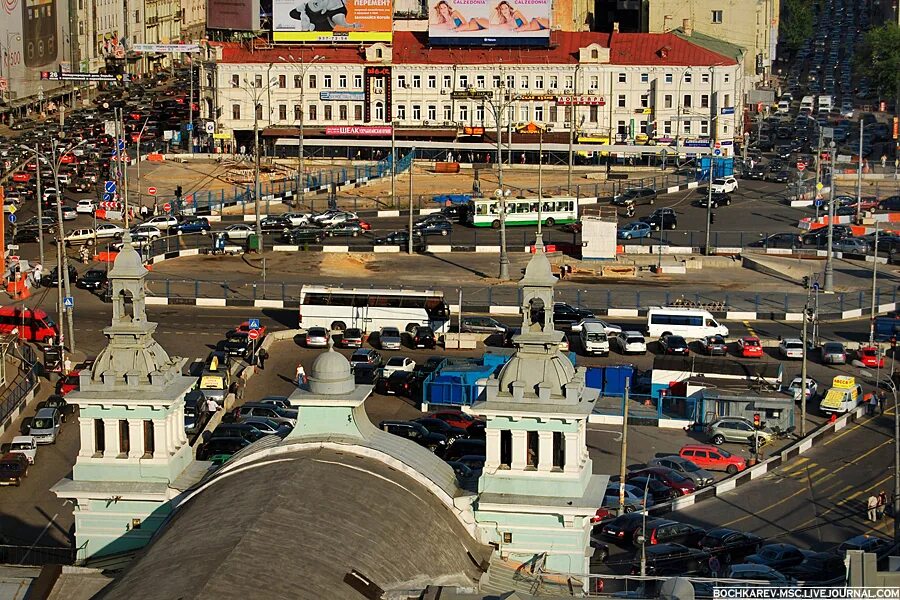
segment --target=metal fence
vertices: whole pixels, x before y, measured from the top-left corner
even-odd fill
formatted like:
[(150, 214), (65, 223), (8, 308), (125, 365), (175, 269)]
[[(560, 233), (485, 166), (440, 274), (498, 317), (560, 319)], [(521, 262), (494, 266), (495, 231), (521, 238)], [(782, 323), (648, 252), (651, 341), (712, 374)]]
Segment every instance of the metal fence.
[(32, 362), (30, 363), (26, 362), (27, 368), (24, 372), (20, 371), (14, 380), (7, 388), (3, 398), (0, 401), (0, 422), (2, 422), (19, 406), (23, 403), (28, 395), (38, 384), (38, 378), (40, 370), (40, 366), (36, 363)]
[(36, 566), (51, 565), (74, 565), (76, 554), (75, 548), (70, 547), (0, 545), (0, 564)]

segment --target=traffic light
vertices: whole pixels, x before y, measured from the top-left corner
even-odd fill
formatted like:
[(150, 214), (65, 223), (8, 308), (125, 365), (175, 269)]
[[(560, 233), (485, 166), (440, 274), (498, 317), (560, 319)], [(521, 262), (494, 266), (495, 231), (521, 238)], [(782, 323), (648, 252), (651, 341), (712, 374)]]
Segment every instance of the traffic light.
[(810, 279), (809, 276), (803, 276), (802, 281), (804, 290), (805, 289), (809, 289), (809, 283)]
[(755, 413), (753, 416), (753, 424), (755, 428), (759, 429), (761, 425), (761, 417), (759, 413)]
[(890, 339), (890, 344), (892, 348), (895, 348), (897, 343), (897, 339), (896, 336), (892, 336)]
[(715, 212), (711, 212), (710, 215), (710, 224), (714, 224), (715, 222), (716, 214)]
[(177, 185), (175, 189), (175, 197), (177, 198), (181, 198), (182, 194), (182, 187), (181, 185)]

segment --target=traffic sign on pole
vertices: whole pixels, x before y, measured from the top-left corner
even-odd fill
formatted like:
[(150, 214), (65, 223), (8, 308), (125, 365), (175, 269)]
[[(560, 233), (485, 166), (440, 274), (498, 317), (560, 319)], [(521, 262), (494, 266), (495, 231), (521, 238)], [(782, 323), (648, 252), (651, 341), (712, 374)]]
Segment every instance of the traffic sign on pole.
[(74, 298), (72, 297), (65, 297), (63, 303), (64, 308), (74, 308)]
[(115, 181), (104, 181), (104, 191), (108, 194), (115, 194), (117, 186)]
[(260, 320), (257, 318), (250, 318), (252, 319), (248, 319), (248, 328), (252, 330), (256, 330), (260, 329)]
[(166, 212), (170, 212), (172, 207), (170, 203), (166, 202), (163, 206), (164, 211)]
[(157, 193), (157, 189), (158, 188), (150, 186), (152, 187), (148, 187), (147, 193), (152, 196), (155, 196)]
[(796, 167), (798, 171), (802, 172), (804, 171), (806, 167), (806, 163), (802, 162), (797, 162)]
[(816, 184), (816, 188), (819, 192), (820, 191), (824, 188), (824, 184), (821, 182), (820, 182)]
[(8, 219), (11, 224), (15, 224), (17, 219), (16, 215), (14, 214), (9, 214), (8, 217)]
[(253, 340), (257, 340), (259, 337), (259, 330), (257, 329), (250, 329), (248, 333), (248, 339)]

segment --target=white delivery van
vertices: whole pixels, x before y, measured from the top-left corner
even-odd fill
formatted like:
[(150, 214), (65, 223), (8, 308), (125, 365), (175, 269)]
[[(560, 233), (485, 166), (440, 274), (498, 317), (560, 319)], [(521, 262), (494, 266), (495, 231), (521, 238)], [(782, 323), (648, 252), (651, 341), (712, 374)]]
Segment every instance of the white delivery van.
[(820, 112), (825, 111), (830, 111), (833, 106), (834, 101), (832, 95), (819, 95), (818, 98), (818, 107)]
[(780, 114), (784, 115), (789, 114), (790, 110), (790, 102), (787, 100), (779, 100), (777, 107), (776, 114)]
[(823, 397), (820, 403), (820, 408), (824, 413), (831, 414), (844, 414), (856, 408), (863, 396), (861, 386), (855, 382), (855, 377), (851, 376), (835, 376), (833, 380), (832, 386)]
[(586, 322), (583, 325), (579, 334), (582, 347), (586, 355), (597, 355), (608, 356), (610, 351), (610, 346), (608, 338), (604, 328), (600, 323)]
[(729, 332), (727, 327), (718, 323), (711, 313), (705, 310), (685, 308), (654, 307), (649, 309), (647, 330), (650, 337), (659, 337), (670, 334), (677, 335), (690, 339), (701, 339), (713, 335), (720, 335), (727, 337)]
[(804, 96), (801, 101), (800, 106), (800, 114), (811, 114), (814, 109), (814, 103), (815, 101), (813, 96)]

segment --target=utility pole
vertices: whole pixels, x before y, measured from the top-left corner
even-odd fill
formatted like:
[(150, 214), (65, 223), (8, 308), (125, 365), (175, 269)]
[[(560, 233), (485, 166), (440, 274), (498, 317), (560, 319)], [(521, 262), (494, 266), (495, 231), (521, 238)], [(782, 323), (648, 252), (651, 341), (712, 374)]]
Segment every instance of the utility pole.
[(542, 190), (543, 190), (542, 179), (543, 155), (543, 128), (539, 132), (539, 155), (538, 178), (538, 231), (540, 234), (541, 228), (541, 208), (543, 195)]
[(897, 387), (891, 379), (891, 389), (894, 401), (894, 448), (895, 452), (894, 461), (894, 477), (893, 512), (893, 537), (895, 544), (900, 540), (900, 410), (898, 410), (898, 404)]
[(869, 340), (869, 345), (874, 344), (876, 312), (876, 296), (878, 253), (879, 221), (875, 221), (875, 226), (873, 252), (872, 283), (871, 310), (870, 317)]
[[(60, 259), (58, 265), (58, 280), (62, 281), (66, 297), (71, 297), (71, 293), (70, 280), (68, 270), (68, 256), (62, 249), (64, 245), (64, 224), (62, 212), (62, 195), (58, 177), (59, 171), (59, 163), (57, 157), (57, 149), (55, 141), (52, 146), (52, 165), (55, 186), (58, 192), (57, 206), (58, 232), (58, 256)], [(74, 354), (76, 350), (73, 316), (73, 308), (69, 308), (65, 310), (69, 336), (68, 340), (70, 352)]]
[(409, 188), (408, 192), (409, 196), (409, 220), (408, 225), (409, 229), (408, 238), (408, 254), (411, 256), (414, 250), (413, 235), (413, 161), (414, 155), (410, 155), (409, 176)]
[[(856, 207), (856, 222), (859, 223), (861, 216), (861, 190), (862, 176), (863, 154), (863, 146), (864, 122), (860, 117), (859, 124), (859, 140), (858, 157), (857, 180), (857, 192), (856, 196), (857, 200)], [(832, 187), (834, 184), (834, 178), (832, 172)]]
[(502, 117), (505, 107), (504, 101), (505, 97), (505, 88), (501, 86), (500, 92), (501, 97), (496, 106), (495, 112), (497, 131), (498, 179), (498, 186), (500, 209), (500, 238), (499, 279), (504, 281), (509, 280), (509, 259), (506, 249), (506, 195), (503, 189), (503, 171), (501, 138), (502, 132)]
[[(43, 241), (43, 211), (42, 207), (43, 203), (42, 195), (41, 166), (40, 145), (36, 144), (35, 148), (36, 172), (37, 199), (38, 232), (39, 254), (40, 263), (44, 268), (45, 262), (44, 248)], [(57, 203), (62, 201), (62, 192), (57, 188)]]
[(835, 164), (836, 144), (833, 140), (829, 145), (830, 149), (831, 169), (831, 183), (829, 192), (828, 213), (827, 238), (826, 260), (824, 280), (824, 292), (829, 293), (834, 293), (834, 277), (833, 254), (832, 248), (833, 238), (834, 203), (835, 175)]
[(619, 503), (619, 514), (625, 514), (625, 485), (627, 461), (627, 442), (628, 422), (629, 398), (630, 378), (626, 376), (625, 384), (623, 416), (622, 431), (622, 440), (620, 458)]
[(395, 180), (396, 176), (396, 158), (395, 137), (396, 121), (391, 122), (391, 176), (390, 180), (391, 188), (391, 205), (399, 208), (397, 200)]
[(254, 128), (254, 201), (255, 229), (260, 255), (263, 251), (263, 239), (261, 227), (260, 208), (260, 165), (259, 142), (259, 124), (258, 119), (259, 115), (257, 110), (258, 102), (258, 93), (250, 95), (253, 100)]
[(194, 66), (192, 57), (187, 57), (190, 61), (189, 76), (190, 82), (189, 103), (188, 101), (189, 106), (188, 141), (189, 141), (188, 152), (193, 153), (194, 146), (193, 141), (194, 126), (193, 123), (193, 109), (194, 87)]
[(710, 67), (710, 97), (709, 101), (710, 111), (710, 128), (709, 157), (710, 161), (709, 172), (709, 179), (706, 218), (706, 232), (705, 239), (704, 254), (709, 255), (710, 251), (710, 238), (712, 202), (712, 187), (715, 170), (715, 165), (716, 121), (715, 84), (715, 74), (714, 67)]
[(811, 312), (809, 304), (809, 291), (804, 309), (802, 333), (802, 354), (801, 377), (801, 420), (800, 427), (801, 437), (806, 436), (807, 387), (807, 347), (808, 349), (807, 335), (808, 323), (811, 316)]
[(578, 82), (577, 78), (580, 65), (575, 65), (574, 70), (572, 91), (573, 93), (571, 105), (569, 107), (570, 120), (568, 151), (567, 184), (567, 195), (572, 196), (572, 187), (573, 169), (574, 153), (573, 149), (575, 129), (575, 114)]
[(823, 140), (823, 129), (820, 125), (818, 129), (819, 132), (817, 149), (815, 159), (815, 165), (816, 183), (814, 195), (814, 200), (818, 200), (819, 190), (819, 185), (821, 181), (821, 156)]

